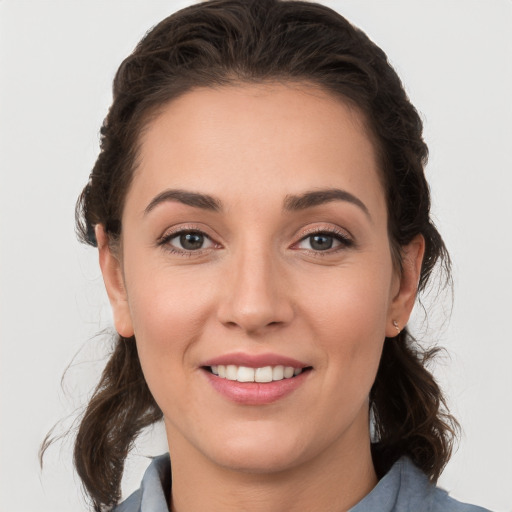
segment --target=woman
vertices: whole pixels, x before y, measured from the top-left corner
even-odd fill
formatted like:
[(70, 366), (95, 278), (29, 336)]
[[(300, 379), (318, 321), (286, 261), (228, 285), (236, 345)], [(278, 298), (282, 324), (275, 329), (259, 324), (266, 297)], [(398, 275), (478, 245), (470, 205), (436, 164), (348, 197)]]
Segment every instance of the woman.
[(427, 155), (420, 120), (383, 52), (340, 16), (322, 6), (297, 2), (215, 0), (179, 11), (156, 26), (121, 65), (114, 83), (114, 101), (102, 129), (102, 149), (77, 208), (79, 230), (84, 241), (96, 245), (119, 339), (80, 426), (75, 447), (75, 465), (97, 511), (117, 505), (124, 461), (135, 436), (144, 428), (163, 418), (171, 455), (154, 460), (140, 488), (117, 511), (254, 510), (483, 510), (456, 502), (433, 486), (449, 457), (456, 423), (444, 409), (443, 397), (406, 327), (417, 293), (425, 288), (436, 263), (449, 272), (449, 260), (443, 241), (429, 218), (429, 194), (423, 171)]

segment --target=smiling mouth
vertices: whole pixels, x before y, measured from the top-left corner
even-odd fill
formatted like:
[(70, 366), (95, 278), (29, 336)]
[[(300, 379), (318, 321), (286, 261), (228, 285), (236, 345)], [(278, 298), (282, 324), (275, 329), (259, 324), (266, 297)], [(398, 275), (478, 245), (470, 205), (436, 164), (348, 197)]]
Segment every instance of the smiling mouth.
[(204, 367), (209, 372), (221, 378), (244, 383), (248, 382), (267, 383), (295, 377), (306, 371), (311, 370), (311, 367), (299, 368), (295, 368), (291, 366), (286, 366), (280, 365), (259, 367), (255, 368), (251, 367), (232, 365), (213, 365)]

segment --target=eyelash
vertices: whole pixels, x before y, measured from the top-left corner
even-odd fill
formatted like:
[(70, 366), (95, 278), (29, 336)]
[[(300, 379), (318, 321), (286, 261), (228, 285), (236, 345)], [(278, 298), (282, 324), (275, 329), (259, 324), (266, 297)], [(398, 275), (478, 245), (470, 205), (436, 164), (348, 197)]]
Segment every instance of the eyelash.
[(197, 256), (203, 254), (206, 250), (210, 249), (210, 247), (193, 250), (180, 249), (175, 247), (170, 244), (170, 241), (181, 236), (189, 234), (194, 234), (199, 235), (210, 241), (214, 247), (219, 245), (209, 236), (203, 231), (199, 229), (191, 227), (192, 228), (183, 228), (164, 235), (158, 240), (157, 245), (164, 248), (168, 252), (182, 256), (188, 257)]
[[(186, 257), (199, 256), (212, 247), (203, 248), (196, 250), (179, 249), (171, 245), (170, 241), (181, 236), (189, 234), (196, 234), (201, 236), (210, 241), (214, 247), (218, 248), (221, 244), (218, 244), (208, 235), (203, 231), (199, 229), (190, 227), (192, 228), (183, 228), (164, 235), (158, 240), (157, 245), (163, 248), (170, 253)], [(318, 235), (323, 235), (334, 238), (340, 245), (335, 248), (331, 248), (324, 250), (303, 249), (316, 256), (322, 257), (331, 254), (353, 247), (355, 244), (352, 238), (348, 236), (345, 232), (335, 229), (318, 228), (309, 231), (301, 237), (299, 241), (293, 244), (292, 248), (296, 246), (311, 237)]]
[(341, 244), (337, 247), (321, 251), (322, 250), (305, 249), (311, 254), (315, 256), (322, 257), (334, 254), (340, 251), (348, 249), (355, 246), (354, 240), (345, 232), (332, 228), (316, 228), (318, 229), (313, 229), (304, 234), (299, 241), (292, 245), (296, 246), (307, 239), (316, 235), (324, 235), (328, 237), (331, 237)]

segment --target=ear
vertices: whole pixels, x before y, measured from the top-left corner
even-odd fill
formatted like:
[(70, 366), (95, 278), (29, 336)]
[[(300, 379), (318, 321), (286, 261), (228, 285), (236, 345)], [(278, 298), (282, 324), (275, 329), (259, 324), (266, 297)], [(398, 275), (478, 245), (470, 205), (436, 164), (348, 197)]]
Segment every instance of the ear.
[(421, 270), (425, 249), (425, 241), (422, 235), (418, 234), (409, 244), (401, 248), (402, 264), (401, 272), (397, 277), (398, 282), (397, 289), (389, 309), (387, 325), (386, 326), (386, 337), (391, 338), (397, 336), (399, 332), (403, 329), (409, 319), (411, 313), (415, 302)]
[(99, 253), (99, 260), (104, 282), (111, 306), (113, 312), (115, 328), (120, 335), (127, 338), (133, 336), (134, 333), (131, 318), (123, 276), (120, 260), (112, 251), (108, 242), (108, 238), (102, 225), (98, 224), (95, 228), (95, 232)]

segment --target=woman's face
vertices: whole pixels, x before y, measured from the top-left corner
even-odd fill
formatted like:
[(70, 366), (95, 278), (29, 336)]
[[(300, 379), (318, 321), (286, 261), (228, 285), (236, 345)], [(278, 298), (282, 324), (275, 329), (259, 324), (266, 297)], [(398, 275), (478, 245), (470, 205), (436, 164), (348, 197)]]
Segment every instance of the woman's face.
[(321, 457), (355, 457), (369, 444), (368, 395), (376, 374), (385, 337), (396, 335), (393, 319), (403, 328), (413, 304), (422, 245), (421, 239), (405, 249), (404, 273), (399, 277), (393, 266), (387, 231), (386, 202), (377, 167), (376, 153), (358, 111), (314, 87), (277, 85), (242, 85), (210, 89), (196, 89), (169, 103), (142, 135), (139, 164), (124, 205), (120, 263), (110, 252), (99, 229), (101, 261), (118, 331), (125, 336), (135, 335), (143, 371), (152, 394), (163, 412), (171, 452), (237, 470), (262, 472), (289, 469)]

